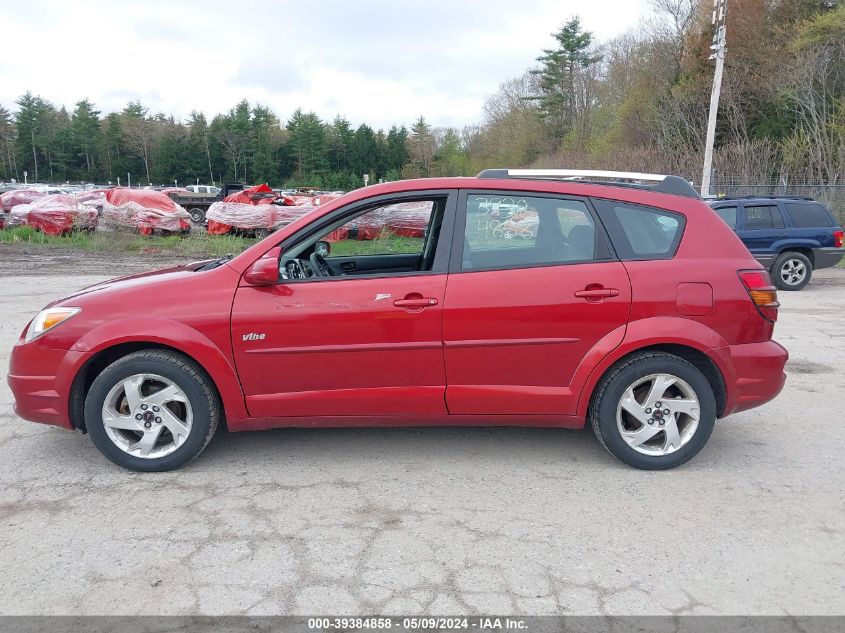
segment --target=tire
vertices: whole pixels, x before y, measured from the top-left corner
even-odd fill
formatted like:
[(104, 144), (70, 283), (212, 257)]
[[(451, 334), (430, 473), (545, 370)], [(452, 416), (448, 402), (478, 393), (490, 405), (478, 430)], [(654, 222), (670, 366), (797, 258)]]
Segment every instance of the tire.
[(189, 212), (193, 223), (200, 225), (204, 223), (206, 216), (205, 210), (198, 208), (193, 208), (189, 210)]
[(133, 353), (121, 358), (110, 365), (95, 379), (85, 399), (85, 424), (92, 441), (104, 456), (114, 463), (130, 470), (144, 472), (161, 472), (181, 467), (197, 457), (209, 443), (217, 428), (221, 414), (220, 401), (210, 379), (200, 366), (178, 353), (162, 350), (147, 350)]
[[(702, 372), (689, 362), (677, 356), (661, 352), (641, 352), (623, 359), (602, 378), (593, 395), (590, 407), (590, 418), (593, 429), (601, 444), (619, 460), (635, 468), (649, 470), (662, 470), (676, 467), (690, 460), (704, 447), (712, 432), (716, 417), (716, 402), (712, 387)], [(635, 402), (623, 401), (630, 387)], [(677, 432), (670, 442), (670, 431), (673, 427)], [(654, 401), (662, 404), (660, 409), (653, 408)], [(656, 376), (664, 376), (663, 383), (658, 383)], [(658, 400), (648, 400), (653, 391)], [(630, 410), (636, 410), (641, 417), (634, 416)], [(668, 378), (674, 378), (676, 383), (669, 383)], [(632, 445), (640, 442), (638, 449)], [(697, 408), (698, 419), (694, 419)], [(697, 407), (692, 402), (697, 399)]]
[(810, 281), (813, 270), (811, 261), (804, 254), (797, 252), (783, 252), (775, 261), (771, 269), (771, 275), (777, 288), (786, 291), (795, 291), (803, 289)]

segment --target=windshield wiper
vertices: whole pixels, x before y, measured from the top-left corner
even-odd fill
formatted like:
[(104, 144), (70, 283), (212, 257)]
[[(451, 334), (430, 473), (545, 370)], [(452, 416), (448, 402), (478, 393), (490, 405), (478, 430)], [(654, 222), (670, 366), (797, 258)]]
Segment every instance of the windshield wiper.
[(196, 269), (196, 272), (209, 270), (214, 269), (222, 265), (233, 258), (233, 254), (228, 254), (224, 256), (214, 260)]

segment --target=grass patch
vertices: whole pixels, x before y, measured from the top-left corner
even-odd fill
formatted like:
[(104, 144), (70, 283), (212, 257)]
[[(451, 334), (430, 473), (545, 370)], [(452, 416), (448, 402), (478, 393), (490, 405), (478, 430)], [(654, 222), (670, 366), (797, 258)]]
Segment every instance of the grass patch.
[(75, 249), (94, 252), (151, 253), (164, 253), (193, 258), (216, 257), (228, 254), (237, 254), (256, 243), (254, 239), (231, 236), (217, 236), (200, 233), (193, 234), (187, 237), (173, 236), (141, 236), (137, 234), (115, 231), (75, 232), (68, 236), (48, 236), (28, 226), (20, 226), (0, 231), (0, 244), (43, 246), (49, 248)]
[(345, 239), (332, 243), (330, 247), (332, 256), (384, 255), (395, 254), (417, 254), (422, 253), (425, 239), (421, 238), (405, 237), (384, 233), (371, 240)]

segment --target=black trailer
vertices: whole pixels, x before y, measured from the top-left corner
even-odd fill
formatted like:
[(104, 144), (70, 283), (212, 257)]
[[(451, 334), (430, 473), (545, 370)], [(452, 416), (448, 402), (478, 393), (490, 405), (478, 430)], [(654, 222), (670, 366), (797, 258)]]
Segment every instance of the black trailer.
[(181, 195), (177, 193), (169, 193), (168, 196), (175, 202), (187, 210), (191, 217), (193, 223), (201, 225), (205, 224), (206, 214), (211, 204), (222, 200), (229, 195), (238, 191), (244, 190), (247, 186), (242, 183), (224, 184), (220, 192), (217, 196), (196, 194), (192, 195)]

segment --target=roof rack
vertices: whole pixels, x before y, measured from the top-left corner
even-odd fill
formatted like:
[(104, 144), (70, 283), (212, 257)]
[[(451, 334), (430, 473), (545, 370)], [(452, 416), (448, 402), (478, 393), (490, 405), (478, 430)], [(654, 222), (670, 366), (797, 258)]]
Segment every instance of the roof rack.
[[(484, 179), (500, 179), (567, 180), (588, 182), (598, 184), (644, 189), (656, 192), (695, 198), (700, 198), (699, 193), (695, 190), (690, 182), (678, 176), (631, 172), (590, 170), (546, 169), (488, 169), (479, 173), (477, 177)], [(656, 184), (644, 184), (644, 182), (654, 183)]]
[(749, 194), (747, 195), (715, 195), (710, 199), (717, 200), (728, 200), (751, 199), (777, 199), (796, 200), (815, 201), (814, 198), (806, 196), (784, 195), (757, 195)]

